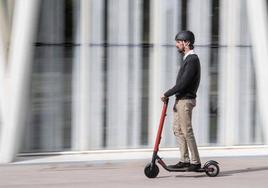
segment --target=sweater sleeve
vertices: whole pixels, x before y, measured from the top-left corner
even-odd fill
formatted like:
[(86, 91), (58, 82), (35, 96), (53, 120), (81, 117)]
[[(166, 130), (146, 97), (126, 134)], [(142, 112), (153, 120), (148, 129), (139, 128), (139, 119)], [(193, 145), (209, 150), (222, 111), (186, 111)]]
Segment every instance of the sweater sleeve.
[(187, 88), (193, 79), (196, 73), (197, 68), (196, 64), (197, 65), (196, 61), (190, 61), (188, 62), (187, 63), (184, 72), (182, 72), (182, 75), (180, 79), (178, 80), (177, 81), (175, 86), (170, 89), (166, 92), (163, 94), (167, 97), (169, 97), (177, 93), (184, 93)]

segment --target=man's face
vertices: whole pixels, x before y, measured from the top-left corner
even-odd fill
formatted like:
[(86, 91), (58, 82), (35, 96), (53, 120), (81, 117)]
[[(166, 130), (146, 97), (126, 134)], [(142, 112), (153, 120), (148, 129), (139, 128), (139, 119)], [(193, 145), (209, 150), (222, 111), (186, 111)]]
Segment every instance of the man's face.
[(184, 53), (185, 51), (185, 47), (188, 47), (189, 46), (189, 42), (187, 41), (188, 42), (184, 41), (178, 40), (176, 42), (176, 47), (180, 53)]
[(176, 43), (176, 47), (180, 53), (183, 53), (184, 51), (184, 47), (185, 49), (184, 44), (184, 42), (180, 40), (177, 40)]

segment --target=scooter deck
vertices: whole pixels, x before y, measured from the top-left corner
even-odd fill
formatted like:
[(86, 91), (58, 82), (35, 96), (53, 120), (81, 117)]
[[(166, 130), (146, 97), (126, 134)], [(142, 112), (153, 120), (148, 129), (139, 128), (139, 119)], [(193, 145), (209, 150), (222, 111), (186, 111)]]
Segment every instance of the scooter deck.
[(201, 168), (195, 171), (189, 171), (188, 168), (176, 168), (166, 167), (166, 171), (167, 170), (171, 172), (205, 172), (205, 169), (203, 168)]

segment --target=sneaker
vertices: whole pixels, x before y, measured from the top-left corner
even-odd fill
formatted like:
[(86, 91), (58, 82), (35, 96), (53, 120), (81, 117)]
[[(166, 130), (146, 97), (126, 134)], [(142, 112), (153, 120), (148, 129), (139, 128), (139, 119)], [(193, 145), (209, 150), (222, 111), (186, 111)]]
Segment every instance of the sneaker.
[(188, 170), (189, 171), (196, 171), (200, 169), (201, 168), (201, 164), (200, 163), (198, 164), (190, 164)]
[(177, 169), (178, 168), (183, 168), (191, 166), (190, 165), (190, 163), (184, 162), (180, 162), (174, 165), (169, 165), (168, 168), (173, 168)]

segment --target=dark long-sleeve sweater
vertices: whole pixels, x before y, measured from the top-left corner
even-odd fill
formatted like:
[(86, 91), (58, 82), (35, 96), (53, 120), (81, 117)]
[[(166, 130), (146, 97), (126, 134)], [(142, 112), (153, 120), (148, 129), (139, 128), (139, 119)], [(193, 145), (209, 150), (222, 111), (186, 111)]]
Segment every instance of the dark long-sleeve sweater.
[(177, 76), (176, 85), (163, 94), (167, 97), (169, 97), (175, 94), (176, 95), (176, 99), (195, 99), (196, 97), (196, 93), (198, 89), (199, 86), (201, 73), (200, 72), (200, 64), (198, 56), (196, 54), (192, 54), (187, 56), (185, 60), (184, 60), (180, 69)]

